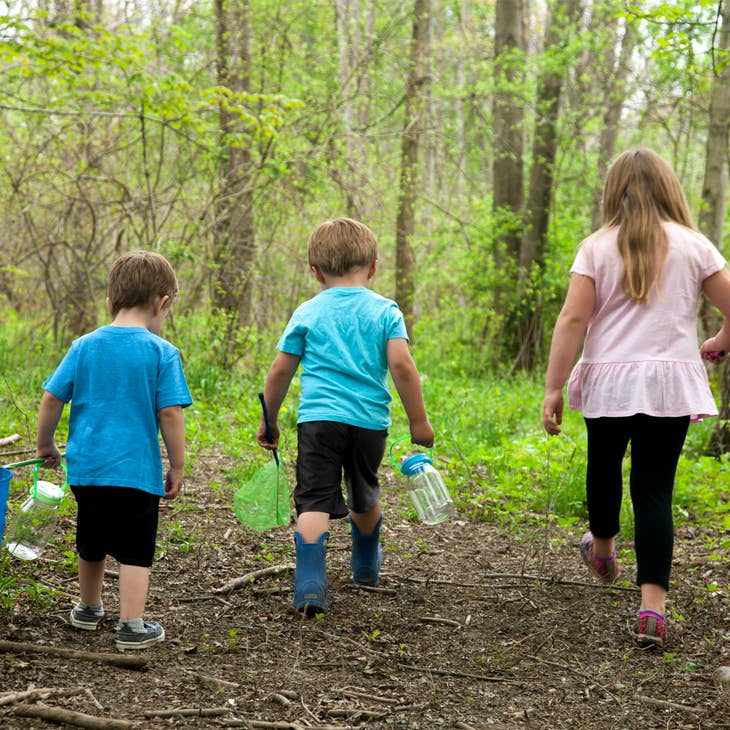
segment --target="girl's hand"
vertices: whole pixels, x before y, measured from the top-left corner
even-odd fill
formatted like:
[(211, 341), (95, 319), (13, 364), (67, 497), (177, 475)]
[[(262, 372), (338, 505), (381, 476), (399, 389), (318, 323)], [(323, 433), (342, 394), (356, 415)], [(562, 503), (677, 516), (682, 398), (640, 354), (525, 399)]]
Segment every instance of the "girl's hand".
[(543, 419), (542, 417), (543, 426), (549, 435), (559, 435), (561, 431), (560, 426), (562, 422), (563, 409), (564, 403), (562, 390), (558, 390), (546, 391), (543, 407)]
[(720, 343), (718, 343), (718, 337), (713, 337), (705, 341), (700, 348), (700, 354), (702, 358), (714, 364), (720, 364), (728, 357), (728, 351), (722, 348)]

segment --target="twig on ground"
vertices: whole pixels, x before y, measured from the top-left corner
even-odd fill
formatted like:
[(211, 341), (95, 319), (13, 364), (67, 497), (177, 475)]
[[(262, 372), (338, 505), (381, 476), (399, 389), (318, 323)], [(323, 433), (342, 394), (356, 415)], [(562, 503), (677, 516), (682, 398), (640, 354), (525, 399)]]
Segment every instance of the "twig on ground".
[(113, 654), (81, 651), (65, 647), (48, 646), (4, 640), (0, 640), (0, 651), (15, 653), (26, 653), (24, 652), (47, 654), (91, 661), (97, 661), (128, 668), (141, 669), (146, 667), (147, 659), (140, 656), (130, 656), (119, 654)]
[(422, 622), (438, 624), (442, 624), (456, 627), (461, 628), (461, 624), (457, 621), (449, 619), (433, 616), (423, 616), (419, 618)]
[(11, 704), (24, 700), (28, 700), (47, 699), (52, 697), (72, 696), (85, 693), (83, 688), (36, 688), (22, 691), (3, 693), (0, 697), (0, 706)]
[[(539, 582), (547, 584), (578, 586), (603, 590), (607, 589), (634, 592), (640, 591), (637, 586), (607, 585), (600, 583), (563, 579), (556, 576), (545, 576), (522, 573), (488, 573), (483, 576), (488, 579), (510, 579), (524, 581)], [(398, 576), (399, 580), (428, 585), (443, 585), (468, 588), (491, 589), (502, 589), (516, 586), (507, 586), (495, 584), (453, 581), (442, 579), (414, 577), (408, 576)]]
[(234, 579), (217, 588), (212, 589), (211, 593), (229, 593), (235, 589), (247, 583), (252, 582), (261, 577), (292, 571), (296, 568), (293, 564), (288, 563), (280, 565), (270, 566), (266, 568), (250, 572), (244, 575)]
[(327, 714), (332, 717), (347, 717), (353, 719), (365, 718), (371, 720), (382, 719), (387, 716), (387, 713), (361, 709), (336, 708), (327, 709)]
[(353, 698), (370, 700), (370, 701), (397, 705), (401, 701), (398, 699), (385, 697), (359, 692), (352, 690), (341, 690), (341, 694), (346, 697)]
[(363, 591), (375, 593), (387, 594), (394, 595), (398, 593), (396, 589), (373, 586), (364, 585), (360, 584), (351, 584), (344, 587), (353, 590)]
[(100, 711), (104, 711), (104, 707), (97, 699), (90, 688), (85, 688), (84, 692), (95, 707)]
[(443, 670), (431, 667), (424, 667), (399, 663), (398, 666), (411, 671), (442, 675), (445, 676), (451, 676), (474, 679), (482, 681), (493, 682), (497, 682), (522, 686), (523, 682), (506, 678), (449, 670)]
[(463, 721), (456, 721), (455, 720), (454, 725), (455, 730), (476, 730), (472, 726)]
[(183, 708), (145, 711), (143, 714), (145, 718), (170, 718), (178, 716), (185, 717), (215, 717), (230, 714), (234, 708), (227, 706), (222, 707), (204, 708)]
[(16, 433), (6, 437), (0, 438), (0, 446), (5, 446), (13, 443), (21, 439), (21, 436)]
[(130, 721), (98, 717), (61, 708), (42, 705), (30, 705), (21, 703), (10, 706), (14, 714), (26, 717), (36, 717), (60, 724), (65, 724), (95, 730), (132, 730), (139, 727), (137, 723)]
[(701, 708), (692, 707), (669, 701), (649, 697), (642, 695), (635, 695), (635, 699), (650, 705), (653, 705), (659, 707), (684, 711), (696, 714), (704, 714), (705, 710)]
[(230, 727), (259, 728), (278, 730), (357, 730), (356, 726), (344, 725), (339, 725), (335, 726), (327, 725), (304, 725), (294, 722), (273, 722), (253, 720), (227, 719), (223, 719), (220, 724)]

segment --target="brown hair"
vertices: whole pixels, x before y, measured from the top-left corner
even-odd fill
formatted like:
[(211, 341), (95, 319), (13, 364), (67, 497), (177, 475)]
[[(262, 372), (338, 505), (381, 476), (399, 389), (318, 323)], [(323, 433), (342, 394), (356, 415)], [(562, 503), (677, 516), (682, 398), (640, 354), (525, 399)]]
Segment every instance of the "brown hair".
[(648, 301), (650, 290), (653, 283), (659, 280), (668, 245), (666, 233), (661, 223), (665, 221), (671, 221), (693, 229), (688, 205), (676, 173), (664, 159), (649, 149), (639, 148), (624, 152), (614, 161), (607, 172), (603, 194), (603, 218), (605, 227), (618, 227), (618, 245), (625, 267), (623, 286), (624, 292), (638, 304)]
[(368, 266), (378, 258), (377, 241), (372, 231), (365, 225), (355, 220), (343, 217), (320, 224), (310, 236), (307, 245), (309, 266), (315, 266), (327, 275), (341, 276), (361, 267)]
[(165, 257), (157, 253), (143, 250), (135, 250), (122, 255), (113, 264), (108, 277), (108, 293), (111, 316), (116, 316), (121, 309), (128, 309), (139, 306), (147, 306), (155, 296), (170, 296), (167, 306), (171, 304), (178, 292), (178, 286), (174, 270)]

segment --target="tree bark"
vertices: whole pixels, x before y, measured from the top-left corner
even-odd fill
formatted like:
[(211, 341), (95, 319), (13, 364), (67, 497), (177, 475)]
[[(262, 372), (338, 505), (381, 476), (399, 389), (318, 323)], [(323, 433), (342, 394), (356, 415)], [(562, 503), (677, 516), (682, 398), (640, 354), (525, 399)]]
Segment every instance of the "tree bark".
[(406, 89), (404, 126), (401, 145), (401, 169), (396, 224), (396, 298), (403, 313), (411, 340), (413, 336), (415, 276), (415, 256), (413, 246), (413, 238), (415, 230), (415, 206), (419, 185), (419, 145), (422, 132), (425, 96), (425, 88), (428, 81), (427, 68), (430, 9), (430, 0), (415, 0), (412, 36), (410, 47), (410, 66)]
[[(599, 145), (599, 155), (597, 168), (598, 176), (598, 183), (595, 188), (592, 212), (592, 230), (597, 230), (602, 224), (602, 198), (603, 182), (610, 163), (614, 157), (619, 123), (623, 110), (626, 97), (626, 82), (631, 66), (631, 59), (636, 43), (636, 31), (631, 23), (625, 23), (623, 36), (616, 40), (616, 47), (620, 43), (618, 61), (615, 65), (609, 60), (615, 57), (615, 47), (609, 47), (606, 54), (609, 70), (604, 87), (603, 108), (605, 109)], [(611, 13), (608, 21), (614, 25), (614, 33), (618, 34), (618, 23), (614, 13)]]
[[(545, 65), (538, 78), (535, 122), (529, 192), (525, 216), (525, 228), (520, 247), (519, 274), (519, 299), (520, 305), (518, 350), (513, 354), (516, 368), (531, 370), (537, 359), (542, 331), (539, 308), (539, 280), (534, 287), (525, 286), (533, 275), (539, 276), (543, 265), (548, 232), (554, 173), (554, 166), (558, 143), (557, 128), (561, 93), (565, 76), (564, 66), (555, 55), (563, 52), (580, 9), (580, 0), (555, 0), (549, 10), (543, 53)], [(534, 264), (539, 270), (533, 272)]]
[(500, 242), (504, 244), (507, 260), (516, 263), (518, 259), (522, 234), (521, 216), (524, 197), (523, 186), (523, 139), (524, 102), (518, 91), (524, 72), (524, 46), (523, 22), (524, 0), (497, 0), (495, 26), (495, 85), (493, 109), (494, 147), (494, 163), (493, 209)]
[[(229, 336), (240, 326), (249, 323), (251, 293), (249, 284), (255, 253), (253, 213), (253, 188), (251, 180), (251, 140), (241, 140), (247, 131), (244, 125), (224, 103), (219, 108), (222, 154), (219, 172), (220, 188), (215, 207), (214, 258), (216, 273), (213, 295), (213, 304), (227, 315), (230, 326)], [(215, 0), (218, 84), (235, 93), (249, 93), (251, 68), (249, 0)]]
[[(719, 35), (719, 47), (715, 53), (716, 73), (711, 92), (706, 149), (705, 173), (702, 191), (703, 204), (699, 218), (699, 229), (722, 250), (722, 243), (728, 183), (728, 151), (730, 120), (730, 2), (726, 1), (720, 5), (722, 9), (721, 17), (722, 25)], [(727, 426), (730, 415), (730, 369), (726, 362), (720, 370), (721, 402), (717, 423), (710, 442), (710, 450), (717, 455), (730, 451), (730, 431)], [(702, 310), (702, 321), (705, 332), (711, 335), (718, 325), (717, 317), (711, 307), (705, 303)]]

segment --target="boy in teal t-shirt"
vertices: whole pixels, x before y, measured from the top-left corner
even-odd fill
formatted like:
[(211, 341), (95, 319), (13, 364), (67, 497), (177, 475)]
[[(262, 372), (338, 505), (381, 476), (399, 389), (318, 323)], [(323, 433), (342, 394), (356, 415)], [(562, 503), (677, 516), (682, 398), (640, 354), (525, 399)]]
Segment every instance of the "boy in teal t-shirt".
[[(382, 517), (377, 472), (385, 451), (387, 430), (390, 425), (388, 378), (389, 369), (410, 423), (412, 443), (432, 447), (434, 435), (423, 401), (419, 374), (410, 353), (404, 319), (396, 303), (368, 289), (377, 267), (377, 242), (372, 232), (363, 224), (345, 217), (318, 225), (308, 240), (308, 262), (323, 291), (296, 309), (277, 345), (279, 351), (268, 373), (264, 395), (270, 418), (271, 440), (267, 439), (263, 418), (256, 435), (258, 443), (269, 450), (279, 446), (278, 413), (298, 366), (302, 366), (298, 427), (297, 481), (294, 494), (297, 513), (295, 591), (293, 601), (295, 608), (311, 616), (326, 609), (327, 583), (325, 563), (329, 519), (349, 516), (352, 536), (351, 566), (354, 583), (377, 586), (382, 555), (379, 540)], [(347, 504), (343, 498), (341, 483), (343, 472), (348, 494)]]
[[(133, 251), (117, 259), (109, 274), (107, 305), (114, 321), (74, 341), (60, 365), (45, 382), (37, 430), (37, 456), (46, 457), (45, 466), (58, 466), (61, 457), (53, 437), (65, 404), (71, 402), (66, 456), (69, 482), (78, 506), (76, 541), (81, 601), (71, 610), (70, 623), (77, 629), (95, 630), (105, 616), (101, 598), (106, 555), (111, 555), (119, 561), (120, 616), (115, 643), (120, 650), (144, 648), (164, 639), (164, 629), (157, 623), (142, 620), (155, 548), (160, 496), (171, 500), (179, 495), (182, 485), (185, 448), (183, 408), (192, 403), (177, 349), (159, 335), (178, 289), (174, 269), (162, 255), (146, 251)], [(164, 480), (159, 441), (161, 431), (171, 465)]]

